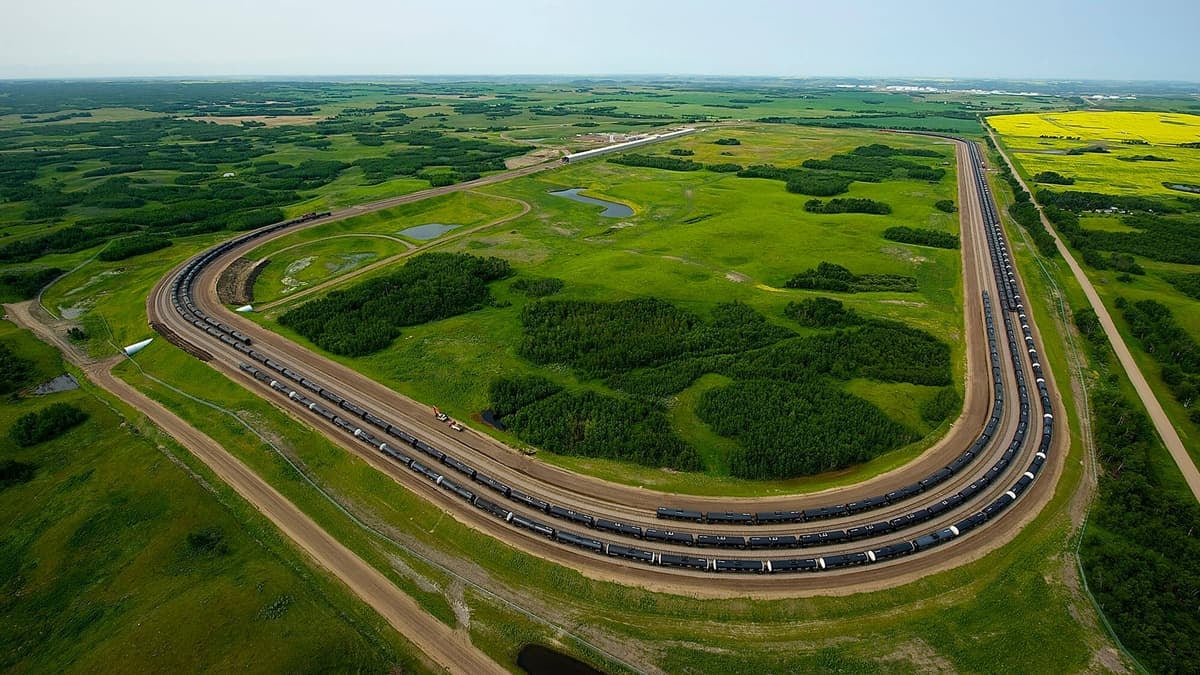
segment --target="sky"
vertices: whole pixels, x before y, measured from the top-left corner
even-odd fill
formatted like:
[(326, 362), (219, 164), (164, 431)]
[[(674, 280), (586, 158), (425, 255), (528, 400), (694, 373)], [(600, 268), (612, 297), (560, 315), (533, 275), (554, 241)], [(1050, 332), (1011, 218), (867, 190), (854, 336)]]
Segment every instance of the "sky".
[(994, 0), (974, 3), (963, 0), (693, 0), (689, 1), (643, 0), (378, 0), (3, 0), (0, 27), (0, 78), (151, 77), (522, 74), (573, 75), (747, 75), (801, 77), (952, 77), (1034, 79), (1200, 80), (1200, 41), (1193, 35), (1200, 18), (1200, 3), (1195, 0)]

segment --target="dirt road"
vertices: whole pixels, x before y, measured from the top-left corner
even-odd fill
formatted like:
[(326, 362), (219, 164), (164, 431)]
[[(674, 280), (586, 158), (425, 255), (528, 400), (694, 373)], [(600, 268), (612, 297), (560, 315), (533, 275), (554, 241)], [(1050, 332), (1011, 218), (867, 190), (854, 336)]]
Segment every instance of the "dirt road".
[(33, 317), (30, 302), (4, 306), (10, 319), (61, 350), (67, 360), (82, 368), (91, 381), (120, 398), (148, 417), (150, 421), (182, 444), (273, 523), (316, 562), (337, 577), (436, 664), (453, 673), (504, 673), (503, 669), (471, 644), (468, 635), (449, 628), (422, 610), (417, 603), (394, 586), (390, 580), (335, 539), (238, 459), (229, 454), (216, 442), (138, 390), (113, 375), (111, 369), (124, 357), (116, 356), (100, 362), (84, 358), (54, 329)]
[[(1035, 201), (1043, 224), (1055, 241), (1057, 248), (1083, 290), (1122, 366), (1128, 375), (1156, 430), (1182, 474), (1195, 498), (1200, 502), (1200, 472), (1185, 448), (1181, 439), (1134, 358), (1092, 283), (1061, 239), (1053, 225), (1042, 212), (1040, 204)], [(1033, 195), (1006, 153), (999, 149), (1000, 154), (1022, 186)], [(990, 128), (988, 132), (996, 146), (1001, 148)]]

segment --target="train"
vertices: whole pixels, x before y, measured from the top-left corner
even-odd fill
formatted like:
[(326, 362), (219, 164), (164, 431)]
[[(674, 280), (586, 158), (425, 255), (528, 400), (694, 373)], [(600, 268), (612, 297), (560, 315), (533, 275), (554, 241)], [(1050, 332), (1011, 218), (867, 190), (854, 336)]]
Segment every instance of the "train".
[[(719, 572), (749, 572), (768, 573), (818, 571), (879, 562), (939, 546), (982, 525), (1008, 508), (1035, 480), (1049, 456), (1053, 437), (1052, 403), (987, 182), (976, 172), (976, 186), (984, 207), (984, 226), (1017, 385), (1019, 420), (1015, 435), (998, 459), (987, 471), (954, 495), (894, 518), (848, 528), (765, 536), (742, 533), (698, 533), (646, 527), (606, 519), (555, 504), (513, 488), (481, 472), (262, 351), (246, 335), (204, 313), (192, 300), (192, 287), (199, 272), (215, 258), (246, 241), (300, 223), (326, 217), (330, 213), (312, 213), (243, 235), (210, 249), (185, 265), (170, 284), (174, 309), (197, 328), (247, 357), (238, 367), (249, 376), (416, 473), (448, 493), (516, 527), (564, 544), (607, 556), (619, 557), (652, 565)], [(732, 511), (700, 511), (664, 506), (655, 510), (658, 519), (720, 525), (744, 526), (815, 522), (868, 512), (915, 497), (967, 470), (994, 439), (1006, 404), (994, 308), (989, 293), (982, 292), (993, 385), (993, 412), (981, 434), (955, 461), (915, 483), (890, 492), (847, 503), (789, 511), (750, 512)], [(629, 546), (557, 526), (514, 509), (532, 511), (577, 528), (673, 546), (743, 550), (792, 549), (848, 543), (890, 535), (917, 526), (963, 504), (1002, 478), (1023, 446), (1030, 426), (1030, 394), (1022, 366), (1023, 357), (1029, 357), (1042, 413), (1040, 444), (1028, 467), (999, 498), (952, 525), (862, 551), (808, 558), (752, 559), (694, 556)], [(1024, 343), (1018, 343), (1013, 313), (1017, 316)], [(483, 495), (509, 500), (515, 509)], [(445, 470), (452, 471), (466, 480), (447, 477)], [(972, 159), (978, 158), (978, 148), (971, 142)]]

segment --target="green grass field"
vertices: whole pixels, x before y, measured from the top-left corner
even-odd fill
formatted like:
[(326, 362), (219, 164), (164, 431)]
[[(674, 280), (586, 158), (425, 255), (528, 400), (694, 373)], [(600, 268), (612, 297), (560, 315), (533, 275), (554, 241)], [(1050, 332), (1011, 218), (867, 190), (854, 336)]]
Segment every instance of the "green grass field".
[[(325, 528), (408, 592), (437, 620), (469, 631), (475, 643), (510, 669), (521, 646), (530, 641), (552, 644), (614, 673), (621, 669), (563, 631), (618, 649), (626, 659), (672, 672), (843, 670), (857, 672), (1085, 672), (1119, 662), (1075, 580), (1068, 503), (1080, 485), (1083, 455), (1077, 440), (1055, 498), (1015, 541), (971, 564), (894, 589), (836, 597), (708, 601), (607, 584), (516, 551), (465, 527), (288, 415), (158, 339), (136, 358), (147, 373), (187, 393), (233, 410), (276, 445), (282, 456), (234, 420), (143, 376), (131, 363), (120, 366), (119, 374), (213, 436)], [(877, 237), (883, 227), (874, 216), (812, 216), (800, 208), (806, 198), (785, 193), (781, 182), (701, 174), (685, 176), (592, 163), (489, 189), (489, 193), (526, 199), (536, 209), (526, 217), (444, 247), (509, 258), (517, 268), (568, 280), (563, 297), (620, 299), (648, 288), (671, 289), (671, 300), (703, 314), (721, 298), (744, 300), (783, 325), (782, 306), (805, 292), (777, 290), (789, 274), (827, 258), (858, 271), (918, 275), (923, 293), (846, 295), (846, 304), (865, 314), (900, 319), (936, 333), (953, 344), (955, 376), (962, 378), (961, 289), (957, 253), (894, 244)], [(358, 366), (399, 390), (463, 414), (479, 409), (480, 382), (507, 370), (528, 369), (511, 350), (520, 328), (514, 317), (524, 300), (503, 282), (495, 295), (512, 304), (405, 331), (396, 346)], [(622, 110), (730, 117), (847, 115), (865, 112), (916, 113), (936, 107), (1041, 110), (1062, 101), (963, 95), (914, 96), (831, 90), (803, 97), (709, 91), (634, 87), (606, 86), (584, 91), (538, 89), (540, 105), (599, 99)], [(230, 618), (203, 607), (190, 611), (188, 630), (215, 622), (225, 651), (213, 655), (209, 669), (231, 669), (233, 656), (258, 653), (311, 659), (284, 662), (287, 670), (383, 670), (393, 662), (410, 669), (403, 645), (384, 648), (361, 636), (375, 626), (384, 645), (402, 642), (372, 615), (346, 609), (327, 620), (299, 587), (282, 618), (259, 624), (251, 615), (234, 634)], [(94, 354), (113, 354), (118, 346), (148, 337), (143, 303), (150, 288), (172, 265), (228, 234), (184, 238), (161, 252), (116, 263), (92, 262), (49, 289), (47, 307), (81, 307)], [(549, 117), (529, 113), (497, 119), (454, 113), (458, 93), (480, 90), (526, 96), (524, 86), (438, 85), (439, 98), (413, 98), (376, 85), (351, 85), (358, 99), (323, 103), (321, 115), (382, 100), (430, 104), (407, 111), (414, 116), (445, 112), (449, 118), (423, 117), (413, 127), (476, 127), (454, 134), (539, 139), (549, 145), (569, 145), (575, 133), (644, 130), (627, 120), (586, 113)], [(912, 459), (923, 446), (918, 443), (836, 476), (769, 484), (740, 483), (721, 476), (722, 443), (687, 411), (687, 398), (716, 383), (710, 375), (682, 395), (671, 411), (672, 424), (691, 439), (707, 440), (714, 473), (676, 478), (657, 471), (632, 472), (627, 464), (541, 455), (544, 459), (613, 479), (710, 494), (789, 493), (854, 482)], [(868, 132), (771, 125), (720, 129), (713, 135), (742, 137), (742, 146), (709, 146), (699, 137), (653, 148), (694, 147), (697, 160), (793, 164), (877, 140), (894, 146), (925, 141)], [(152, 505), (180, 493), (179, 506), (220, 499), (216, 517), (195, 506), (164, 530), (213, 520), (238, 537), (232, 558), (263, 540), (281, 552), (284, 572), (305, 569), (258, 517), (169, 439), (153, 437), (215, 488), (218, 498), (161, 477), (178, 469), (164, 458), (152, 465), (154, 481), (136, 484)], [(957, 196), (949, 177), (934, 189), (907, 181), (853, 187), (852, 194), (887, 201), (897, 209), (887, 222), (954, 232), (957, 220), (931, 208), (934, 200)], [(288, 211), (292, 214), (420, 189), (427, 182), (405, 179), (364, 186), (353, 168)], [(853, 380), (844, 386), (909, 425), (923, 388)], [(549, 189), (578, 187), (637, 207), (630, 227), (616, 228), (595, 209), (545, 195)], [(91, 482), (96, 491), (131, 490), (125, 464), (146, 465), (114, 449), (109, 472)], [(28, 670), (64, 670), (57, 634), (28, 640), (41, 657)], [(535, 621), (426, 560), (433, 560), (549, 622)], [(340, 138), (330, 152), (342, 157), (380, 152)], [(80, 670), (128, 669), (114, 657), (81, 661)], [(484, 198), (481, 214), (515, 213), (514, 203)], [(1060, 382), (1067, 380), (1061, 347), (1045, 345)], [(65, 269), (89, 258), (93, 250), (56, 257)], [(255, 593), (230, 581), (232, 604)], [(161, 662), (146, 656), (129, 664), (155, 671)], [(540, 369), (555, 380), (574, 381), (567, 370)], [(17, 238), (43, 225), (2, 227)], [(301, 625), (286, 635), (268, 631), (294, 620)], [(723, 213), (692, 223), (681, 222), (719, 207)], [(410, 224), (447, 221), (413, 213)], [(185, 590), (207, 588), (190, 576)], [(297, 635), (304, 644), (294, 648), (283, 640)], [(395, 543), (363, 529), (366, 522)], [(326, 599), (341, 590), (326, 583)], [(50, 550), (42, 560), (66, 559)], [(143, 455), (160, 457), (148, 442)], [(0, 203), (0, 214), (20, 211)], [(487, 130), (502, 125), (524, 132)], [(362, 240), (334, 239), (351, 247)]]
[[(820, 294), (781, 288), (791, 275), (829, 260), (861, 273), (915, 275), (921, 288), (919, 294), (879, 292), (843, 296), (846, 303), (865, 314), (904, 321), (949, 341), (958, 378), (962, 373), (960, 252), (899, 244), (882, 239), (882, 230), (900, 224), (958, 233), (958, 216), (935, 210), (933, 202), (957, 197), (953, 180), (854, 183), (848, 196), (878, 199), (893, 205), (892, 216), (852, 214), (818, 215), (803, 211), (804, 196), (787, 193), (779, 181), (739, 178), (731, 174), (632, 169), (599, 160), (480, 190), (530, 203), (534, 210), (519, 219), (438, 248), (507, 258), (520, 274), (562, 278), (567, 285), (557, 297), (604, 301), (656, 295), (705, 316), (716, 303), (737, 300), (751, 305), (774, 322), (804, 332), (781, 315), (788, 301)], [(534, 367), (515, 353), (521, 337), (520, 310), (530, 300), (507, 289), (508, 281), (495, 290), (500, 306), (408, 329), (390, 349), (366, 358), (340, 360), (406, 394), (467, 420), (487, 407), (487, 386), (494, 378), (519, 373), (536, 373), (573, 386), (596, 387), (557, 367)], [(910, 460), (941, 432), (921, 422), (916, 410), (936, 389), (858, 381), (847, 389), (873, 402), (925, 438), (840, 474), (766, 484), (728, 478), (729, 440), (715, 436), (691, 414), (696, 395), (686, 393), (671, 405), (677, 430), (695, 442), (707, 460), (705, 475), (683, 475), (603, 460), (539, 454), (545, 461), (623, 482), (685, 492), (773, 493), (814, 489), (852, 482)], [(865, 131), (846, 132), (798, 127), (758, 126), (715, 130), (655, 147), (656, 154), (678, 147), (694, 150), (696, 161), (788, 166), (872, 143), (941, 149), (945, 159), (931, 161), (953, 171), (953, 156), (945, 142)], [(385, 212), (283, 237), (248, 256), (257, 258), (325, 233), (397, 231), (393, 213)], [(588, 195), (630, 205), (636, 213), (629, 218), (602, 218), (600, 208), (550, 195), (551, 190), (586, 186)], [(432, 203), (428, 211), (415, 204), (401, 209), (422, 212), (402, 222), (457, 222)], [(290, 303), (254, 317), (306, 344), (305, 340), (272, 322)], [(300, 247), (272, 260), (269, 271), (309, 253)], [(255, 286), (269, 293), (279, 278), (268, 271)], [(715, 145), (718, 137), (738, 137), (742, 145)], [(465, 194), (453, 199), (469, 203), (478, 196)], [(500, 435), (506, 442), (521, 445), (512, 435)]]
[[(379, 671), (395, 666), (419, 668), (410, 647), (376, 615), (307, 563), (257, 514), (215, 484), (211, 476), (183, 462), (187, 452), (143, 424), (86, 382), (81, 389), (8, 401), (0, 411), (0, 458), (36, 464), (32, 481), (0, 490), (0, 520), (5, 534), (0, 544), (3, 630), (0, 634), (0, 668), (12, 672), (146, 672), (166, 669), (283, 672), (328, 668)], [(7, 436), (14, 419), (53, 403), (69, 403), (85, 411), (90, 419), (60, 437), (28, 448), (18, 448)], [(0, 341), (37, 363), (38, 383), (64, 372), (57, 353), (6, 322), (0, 323)], [(216, 545), (201, 548), (188, 542), (193, 535), (204, 535)]]

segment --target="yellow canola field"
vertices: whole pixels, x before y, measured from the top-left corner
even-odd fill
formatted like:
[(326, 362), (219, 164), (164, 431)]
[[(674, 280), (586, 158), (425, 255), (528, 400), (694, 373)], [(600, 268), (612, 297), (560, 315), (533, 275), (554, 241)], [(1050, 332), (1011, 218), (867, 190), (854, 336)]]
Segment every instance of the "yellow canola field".
[(1200, 116), (1166, 112), (1106, 112), (1075, 111), (1055, 113), (1003, 115), (987, 117), (987, 122), (1004, 137), (1077, 137), (1085, 141), (1114, 141), (1141, 140), (1154, 145), (1177, 145), (1183, 143), (1200, 142)]

